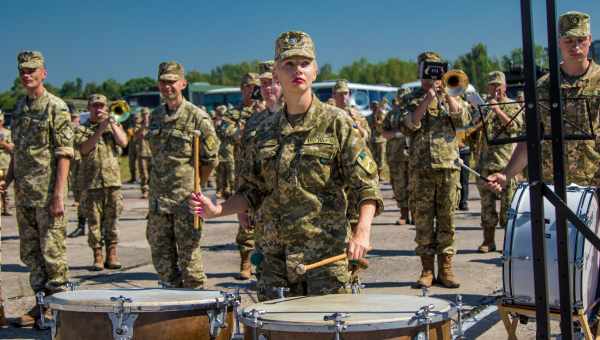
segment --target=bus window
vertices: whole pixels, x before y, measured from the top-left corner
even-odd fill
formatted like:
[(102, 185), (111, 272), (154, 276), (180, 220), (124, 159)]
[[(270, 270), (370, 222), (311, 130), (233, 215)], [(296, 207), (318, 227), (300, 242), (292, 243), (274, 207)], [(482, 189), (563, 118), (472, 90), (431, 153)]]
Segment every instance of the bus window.
[(355, 106), (359, 109), (363, 110), (367, 108), (368, 108), (369, 102), (369, 96), (366, 90), (352, 90), (351, 93), (352, 98)]
[(230, 104), (235, 107), (240, 106), (242, 101), (241, 92), (237, 92), (239, 93), (231, 93), (226, 95), (224, 104), (226, 105)]
[(332, 97), (332, 88), (318, 88), (320, 89), (315, 89), (314, 92), (319, 99), (320, 101), (325, 102), (330, 98)]
[(218, 106), (221, 105), (225, 104), (225, 96), (222, 94), (204, 94), (203, 98), (202, 105), (205, 106), (208, 111), (213, 110)]
[(376, 101), (380, 101), (381, 99), (381, 92), (374, 90), (369, 90), (369, 101), (371, 102)]

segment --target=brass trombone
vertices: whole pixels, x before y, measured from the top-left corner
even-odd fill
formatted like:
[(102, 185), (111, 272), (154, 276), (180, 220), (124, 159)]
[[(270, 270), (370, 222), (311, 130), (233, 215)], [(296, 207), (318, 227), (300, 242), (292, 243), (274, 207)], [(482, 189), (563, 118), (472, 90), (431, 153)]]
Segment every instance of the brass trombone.
[(125, 100), (117, 100), (110, 104), (109, 110), (111, 114), (119, 124), (124, 122), (129, 118), (130, 114), (130, 108), (128, 104)]
[(447, 91), (448, 95), (453, 97), (460, 96), (466, 92), (470, 85), (468, 75), (463, 71), (458, 69), (454, 69), (446, 72), (441, 79), (443, 84)]

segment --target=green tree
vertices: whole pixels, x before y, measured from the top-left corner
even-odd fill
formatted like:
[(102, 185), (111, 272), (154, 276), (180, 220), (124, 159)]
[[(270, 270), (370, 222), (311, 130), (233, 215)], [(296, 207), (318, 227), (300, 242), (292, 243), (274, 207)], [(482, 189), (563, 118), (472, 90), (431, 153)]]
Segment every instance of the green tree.
[(320, 67), (319, 73), (317, 77), (317, 81), (334, 80), (338, 79), (338, 77), (333, 70), (333, 67), (329, 64), (327, 63)]
[(188, 83), (201, 82), (209, 82), (209, 75), (201, 73), (200, 71), (196, 70), (191, 70), (185, 76)]
[(133, 78), (126, 81), (121, 87), (121, 94), (124, 96), (132, 94), (138, 92), (150, 91), (156, 88), (157, 81), (152, 78), (148, 77), (144, 77), (142, 78)]
[(94, 82), (90, 82), (86, 84), (83, 91), (83, 97), (86, 98), (90, 96), (91, 94), (98, 93), (102, 92), (101, 87), (99, 86)]
[(121, 86), (116, 80), (112, 79), (107, 79), (109, 80), (104, 81), (101, 86), (101, 92), (105, 95), (111, 100), (122, 98)]
[(472, 47), (471, 51), (457, 58), (453, 65), (453, 68), (460, 69), (466, 72), (469, 77), (470, 82), (474, 87), (480, 91), (486, 90), (487, 80), (487, 74), (492, 71), (500, 69), (499, 62), (488, 55), (487, 48), (483, 43), (478, 43)]
[[(522, 48), (514, 48), (509, 54), (502, 57), (502, 66), (504, 70), (508, 70), (514, 65), (523, 65), (523, 53)], [(542, 46), (536, 44), (534, 47), (535, 59), (537, 65), (543, 68), (547, 68), (549, 64), (548, 54), (546, 49)]]

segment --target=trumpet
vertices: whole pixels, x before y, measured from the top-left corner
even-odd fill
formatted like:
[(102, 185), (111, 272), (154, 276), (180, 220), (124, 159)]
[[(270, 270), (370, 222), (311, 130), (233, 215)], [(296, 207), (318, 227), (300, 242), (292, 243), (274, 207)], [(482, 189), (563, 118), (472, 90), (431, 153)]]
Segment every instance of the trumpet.
[(442, 79), (443, 86), (446, 87), (448, 95), (453, 97), (460, 96), (465, 93), (470, 86), (469, 79), (467, 75), (464, 71), (457, 69), (447, 71), (443, 76)]
[(110, 104), (109, 110), (114, 119), (119, 123), (123, 123), (124, 122), (129, 118), (130, 114), (130, 108), (128, 104), (125, 100), (117, 100)]

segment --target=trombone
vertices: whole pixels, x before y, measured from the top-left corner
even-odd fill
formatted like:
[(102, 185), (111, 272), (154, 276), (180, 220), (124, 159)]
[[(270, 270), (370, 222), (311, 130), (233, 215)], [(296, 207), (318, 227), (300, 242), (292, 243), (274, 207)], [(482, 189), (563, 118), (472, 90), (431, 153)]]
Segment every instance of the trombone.
[(111, 114), (118, 123), (121, 123), (126, 122), (130, 115), (130, 108), (128, 104), (125, 100), (116, 100), (110, 105), (109, 110)]

